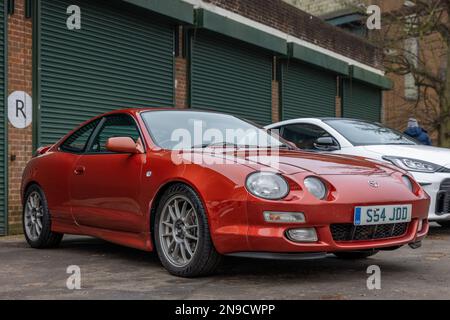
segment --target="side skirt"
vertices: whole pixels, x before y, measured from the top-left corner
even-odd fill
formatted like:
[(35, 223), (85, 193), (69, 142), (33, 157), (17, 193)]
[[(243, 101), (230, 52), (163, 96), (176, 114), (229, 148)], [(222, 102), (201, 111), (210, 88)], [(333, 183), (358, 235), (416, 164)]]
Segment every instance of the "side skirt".
[(52, 231), (59, 233), (78, 235), (90, 236), (121, 245), (149, 252), (153, 251), (153, 247), (150, 234), (148, 233), (139, 233), (139, 234), (116, 231), (102, 229), (77, 225), (72, 221), (67, 221), (59, 219), (53, 219), (52, 224)]

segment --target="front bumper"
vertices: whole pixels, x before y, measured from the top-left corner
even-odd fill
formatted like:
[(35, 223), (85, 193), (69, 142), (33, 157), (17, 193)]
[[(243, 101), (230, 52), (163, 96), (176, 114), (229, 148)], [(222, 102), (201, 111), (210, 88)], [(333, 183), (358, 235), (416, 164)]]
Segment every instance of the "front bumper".
[[(428, 196), (423, 193), (417, 196), (412, 196), (409, 191), (389, 182), (390, 178), (379, 177), (375, 179), (380, 183), (380, 187), (374, 191), (369, 186), (367, 177), (361, 176), (353, 176), (351, 180), (359, 188), (349, 185), (343, 184), (347, 182), (340, 177), (327, 176), (327, 180), (334, 184), (338, 190), (351, 187), (359, 191), (337, 193), (330, 201), (319, 201), (307, 192), (291, 192), (291, 196), (281, 203), (266, 201), (254, 198), (250, 198), (247, 205), (248, 225), (248, 241), (251, 251), (282, 252), (324, 252), (355, 251), (398, 247), (420, 241), (427, 235), (429, 229), (428, 214), (430, 200)], [(331, 225), (342, 225), (353, 226), (355, 207), (364, 206), (389, 205), (398, 205), (401, 204), (412, 204), (412, 219), (403, 233), (392, 237), (385, 237), (381, 238), (369, 237), (356, 240), (353, 236), (350, 241), (341, 241), (339, 237), (333, 237)], [(269, 223), (264, 220), (264, 211), (301, 212), (305, 215), (305, 222), (300, 224), (279, 224)], [(293, 242), (286, 237), (286, 230), (298, 228), (314, 228), (317, 234), (318, 242), (306, 243)], [(423, 225), (420, 231), (419, 224)]]
[(418, 183), (421, 184), (426, 193), (430, 196), (431, 199), (428, 217), (430, 221), (446, 221), (450, 220), (450, 212), (443, 214), (437, 211), (438, 205), (438, 196), (441, 191), (441, 187), (445, 180), (450, 179), (450, 173), (422, 173), (412, 172), (412, 174)]
[[(349, 179), (344, 176), (326, 176), (327, 180), (335, 187), (330, 198), (324, 201), (319, 200), (307, 192), (299, 188), (291, 188), (290, 195), (281, 201), (266, 201), (248, 194), (236, 193), (240, 196), (233, 197), (227, 202), (210, 202), (208, 206), (210, 217), (210, 225), (212, 239), (218, 252), (222, 254), (231, 254), (245, 252), (288, 253), (332, 253), (342, 251), (355, 251), (387, 249), (394, 249), (402, 246), (419, 242), (427, 235), (429, 227), (428, 220), (428, 213), (430, 201), (429, 196), (423, 192), (414, 196), (400, 181), (396, 183), (388, 176), (378, 176), (374, 178), (381, 184), (379, 188), (370, 187), (367, 176), (360, 175)], [(372, 237), (364, 238), (360, 237), (342, 240), (331, 231), (331, 225), (344, 225), (353, 227), (355, 207), (366, 206), (395, 205), (412, 204), (412, 219), (401, 234), (396, 234), (390, 237)], [(273, 223), (265, 221), (264, 212), (300, 212), (304, 214), (306, 220), (301, 223)], [(314, 228), (317, 234), (317, 241), (311, 242), (294, 242), (288, 238), (286, 232), (291, 229)], [(419, 224), (424, 225), (419, 231)]]
[[(420, 219), (416, 218), (408, 225), (406, 233), (399, 237), (372, 240), (354, 241), (334, 241), (329, 225), (315, 225), (310, 223), (301, 225), (265, 226), (251, 226), (248, 234), (251, 251), (278, 252), (290, 253), (301, 252), (317, 253), (318, 252), (325, 252), (329, 253), (343, 251), (357, 251), (399, 247), (421, 241), (426, 237), (429, 229), (429, 224), (427, 220), (423, 221), (422, 231), (418, 231), (419, 223)], [(315, 228), (318, 237), (318, 241), (314, 243), (300, 243), (291, 241), (285, 236), (288, 229), (310, 227)]]

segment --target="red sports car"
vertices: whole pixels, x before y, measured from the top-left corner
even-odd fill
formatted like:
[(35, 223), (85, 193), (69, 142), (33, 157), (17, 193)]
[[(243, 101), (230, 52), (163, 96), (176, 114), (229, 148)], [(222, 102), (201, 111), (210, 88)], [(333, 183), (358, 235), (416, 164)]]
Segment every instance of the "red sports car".
[(290, 145), (250, 123), (229, 115), (188, 110), (160, 109), (129, 109), (101, 115), (85, 123), (52, 146), (39, 149), (24, 171), (22, 184), (24, 233), (29, 244), (36, 249), (58, 246), (64, 234), (90, 235), (123, 245), (148, 251), (156, 250), (163, 265), (174, 275), (190, 277), (211, 273), (218, 266), (222, 255), (262, 258), (295, 259), (318, 257), (331, 253), (341, 258), (365, 258), (381, 250), (392, 250), (408, 244), (413, 248), (419, 247), (429, 228), (427, 218), (429, 198), (423, 190), (407, 173), (387, 164), (367, 161), (361, 158), (305, 152), (293, 149)]

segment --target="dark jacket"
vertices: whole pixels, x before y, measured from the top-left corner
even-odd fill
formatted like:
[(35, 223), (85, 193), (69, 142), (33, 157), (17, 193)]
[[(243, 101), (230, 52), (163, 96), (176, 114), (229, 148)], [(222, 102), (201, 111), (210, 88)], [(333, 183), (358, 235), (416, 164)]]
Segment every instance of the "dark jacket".
[(432, 142), (427, 132), (427, 131), (420, 127), (410, 127), (403, 133), (417, 140), (421, 143), (425, 145), (432, 145)]

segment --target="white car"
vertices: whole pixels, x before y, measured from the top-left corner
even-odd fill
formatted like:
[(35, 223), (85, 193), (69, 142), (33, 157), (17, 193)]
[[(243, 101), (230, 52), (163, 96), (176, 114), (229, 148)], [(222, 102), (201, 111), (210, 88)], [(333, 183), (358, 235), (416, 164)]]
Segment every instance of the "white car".
[(446, 149), (422, 145), (417, 141), (378, 123), (361, 120), (338, 118), (302, 118), (277, 123), (266, 127), (266, 129), (273, 131), (293, 143), (299, 148), (311, 151), (328, 152), (359, 156), (389, 162), (411, 173), (431, 197), (431, 202), (429, 216), (430, 221), (434, 221), (445, 227), (450, 227), (450, 150)]

